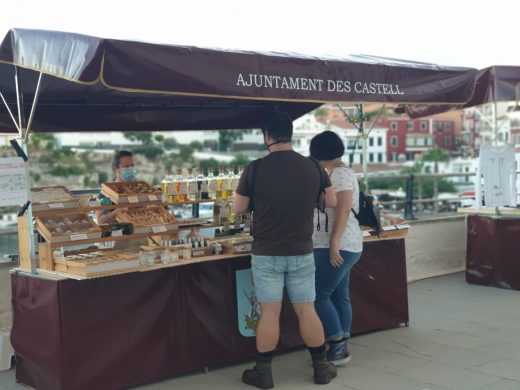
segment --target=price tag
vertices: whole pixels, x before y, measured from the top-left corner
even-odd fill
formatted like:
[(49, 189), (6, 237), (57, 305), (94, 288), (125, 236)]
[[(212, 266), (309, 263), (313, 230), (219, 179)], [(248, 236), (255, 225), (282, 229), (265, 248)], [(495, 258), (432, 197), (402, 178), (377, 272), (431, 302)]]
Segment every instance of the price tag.
[(53, 209), (64, 208), (64, 204), (62, 203), (54, 203), (52, 204), (48, 204), (49, 208)]
[(162, 225), (158, 226), (152, 226), (152, 232), (155, 233), (159, 233), (166, 232), (167, 230), (166, 226)]
[(112, 232), (111, 236), (114, 237), (118, 237), (123, 235), (123, 230), (121, 229), (117, 230), (112, 231)]
[(90, 207), (94, 207), (99, 206), (101, 205), (101, 201), (99, 200), (91, 200), (88, 202), (88, 206)]
[(84, 240), (88, 239), (88, 235), (86, 234), (74, 234), (70, 235), (70, 240), (73, 241)]
[(151, 201), (158, 201), (159, 199), (157, 195), (148, 195), (148, 199)]
[(130, 196), (129, 198), (128, 196), (128, 202), (131, 203), (137, 203), (139, 202), (138, 197), (134, 196)]

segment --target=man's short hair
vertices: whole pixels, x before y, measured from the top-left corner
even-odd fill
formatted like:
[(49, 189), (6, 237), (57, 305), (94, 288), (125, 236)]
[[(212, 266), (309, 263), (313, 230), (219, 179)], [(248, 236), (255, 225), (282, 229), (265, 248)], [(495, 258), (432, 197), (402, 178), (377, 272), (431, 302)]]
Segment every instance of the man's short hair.
[(293, 128), (292, 118), (285, 112), (276, 111), (268, 114), (267, 115), (264, 120), (261, 129), (264, 136), (267, 132), (270, 137), (276, 141), (285, 142), (289, 142), (292, 140)]
[(322, 161), (330, 161), (343, 156), (345, 149), (344, 145), (340, 137), (335, 133), (331, 131), (325, 131), (312, 138), (310, 145), (310, 155), (317, 160)]

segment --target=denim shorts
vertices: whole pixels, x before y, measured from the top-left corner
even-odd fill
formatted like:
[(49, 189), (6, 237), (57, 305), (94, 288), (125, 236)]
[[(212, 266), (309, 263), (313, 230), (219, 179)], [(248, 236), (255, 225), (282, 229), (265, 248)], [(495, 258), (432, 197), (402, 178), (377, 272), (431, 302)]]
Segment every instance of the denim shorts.
[(283, 298), (283, 293), (284, 285), (287, 290), (291, 303), (315, 302), (315, 265), (313, 253), (304, 255), (296, 256), (266, 256), (252, 255), (252, 273), (256, 296), (259, 302), (269, 303), (270, 302), (281, 302)]

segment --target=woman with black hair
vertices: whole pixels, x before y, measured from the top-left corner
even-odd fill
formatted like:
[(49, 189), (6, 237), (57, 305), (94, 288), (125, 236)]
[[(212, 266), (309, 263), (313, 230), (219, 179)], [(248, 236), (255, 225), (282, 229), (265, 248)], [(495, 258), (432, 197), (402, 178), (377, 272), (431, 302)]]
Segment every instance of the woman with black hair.
[(362, 231), (357, 219), (351, 211), (359, 212), (359, 188), (356, 176), (352, 170), (343, 163), (341, 159), (345, 151), (343, 143), (338, 135), (330, 131), (325, 131), (311, 139), (310, 150), (311, 157), (317, 159), (329, 175), (337, 198), (336, 208), (326, 208), (325, 213), (315, 212), (315, 226), (321, 226), (320, 231), (316, 230), (313, 235), (314, 253), (316, 268), (316, 309), (324, 327), (326, 339), (329, 345), (327, 357), (330, 362), (336, 365), (346, 364), (350, 359), (346, 341), (350, 336), (350, 331), (352, 320), (352, 310), (349, 294), (349, 281), (351, 269), (361, 256), (363, 239)]
[[(115, 182), (127, 181), (135, 180), (136, 171), (134, 167), (133, 153), (124, 149), (115, 153), (112, 165), (112, 169), (115, 176)], [(105, 210), (96, 211), (97, 220), (98, 224), (104, 224), (116, 221), (115, 220), (117, 210)], [(113, 203), (101, 193), (98, 195), (98, 199), (101, 199), (103, 205), (109, 205)]]

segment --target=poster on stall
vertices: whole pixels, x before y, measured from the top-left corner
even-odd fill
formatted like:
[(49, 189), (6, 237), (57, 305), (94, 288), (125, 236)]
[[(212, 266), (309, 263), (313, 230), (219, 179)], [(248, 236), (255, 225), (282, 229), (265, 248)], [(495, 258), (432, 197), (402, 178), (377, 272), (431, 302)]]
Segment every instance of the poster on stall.
[(27, 175), (28, 177), (27, 165), (22, 158), (16, 157), (10, 158), (0, 158), (0, 207), (11, 206), (20, 206), (27, 202), (28, 198), (28, 184)]
[(239, 329), (240, 334), (245, 337), (254, 337), (256, 334), (256, 330), (260, 316), (260, 305), (255, 296), (251, 269), (236, 270), (236, 283), (237, 305), (237, 310)]
[[(478, 178), (482, 175), (484, 182), (483, 186), (484, 204), (487, 207), (501, 207), (505, 206), (516, 207), (516, 165), (514, 148), (510, 145), (498, 146), (482, 145), (480, 149)], [(480, 194), (479, 182), (477, 179), (477, 187), (476, 194)], [(480, 200), (477, 204), (481, 204)]]

